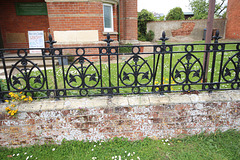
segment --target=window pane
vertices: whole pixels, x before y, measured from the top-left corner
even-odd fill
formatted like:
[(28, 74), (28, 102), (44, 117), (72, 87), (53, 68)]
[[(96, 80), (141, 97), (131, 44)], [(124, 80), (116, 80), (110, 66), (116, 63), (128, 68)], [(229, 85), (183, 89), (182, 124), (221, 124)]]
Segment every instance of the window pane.
[(104, 5), (104, 27), (107, 28), (112, 28), (112, 22), (111, 21), (112, 19), (111, 14), (112, 16), (111, 11), (111, 6), (108, 6)]

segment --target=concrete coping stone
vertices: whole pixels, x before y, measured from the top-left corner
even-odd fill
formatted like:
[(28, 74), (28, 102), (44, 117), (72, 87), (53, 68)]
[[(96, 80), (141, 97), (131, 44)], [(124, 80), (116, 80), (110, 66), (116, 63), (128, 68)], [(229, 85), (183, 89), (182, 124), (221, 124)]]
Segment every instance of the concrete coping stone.
[[(117, 107), (121, 107), (132, 106), (130, 107), (139, 106), (155, 106), (159, 105), (184, 104), (208, 103), (213, 102), (227, 102), (240, 101), (240, 90), (231, 90), (227, 91), (218, 91), (210, 93), (206, 92), (201, 92), (198, 94), (171, 93), (162, 95), (154, 94), (139, 95), (117, 96), (109, 97), (105, 96), (99, 97), (72, 98), (66, 98), (58, 100), (52, 99), (45, 99), (35, 100), (31, 103), (24, 103), (17, 105), (18, 111), (23, 112), (34, 112), (38, 111), (57, 110), (67, 110), (83, 108), (98, 108)], [(0, 103), (0, 112), (5, 112), (5, 108), (10, 104), (6, 103)]]

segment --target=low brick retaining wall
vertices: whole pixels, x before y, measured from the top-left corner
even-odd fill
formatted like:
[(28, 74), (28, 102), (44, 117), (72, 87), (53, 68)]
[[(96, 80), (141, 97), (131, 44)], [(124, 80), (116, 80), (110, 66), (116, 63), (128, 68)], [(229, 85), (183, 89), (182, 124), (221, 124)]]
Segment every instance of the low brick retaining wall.
[[(156, 138), (167, 137), (176, 137), (182, 135), (188, 135), (197, 134), (203, 131), (209, 132), (213, 132), (217, 130), (240, 129), (240, 91), (220, 91), (209, 94), (205, 92), (198, 94), (167, 94), (162, 96), (158, 95), (125, 96), (107, 97), (101, 97), (74, 99), (56, 100), (37, 100), (32, 103), (19, 106), (19, 112), (17, 116), (13, 118), (8, 117), (4, 114), (6, 105), (5, 103), (0, 104), (0, 142), (1, 146), (15, 147), (36, 144), (42, 144), (46, 142), (53, 141), (59, 144), (63, 139), (70, 140), (94, 140), (107, 139), (115, 137), (126, 137), (132, 140), (142, 139), (146, 137)], [(79, 107), (84, 108), (79, 110)]]

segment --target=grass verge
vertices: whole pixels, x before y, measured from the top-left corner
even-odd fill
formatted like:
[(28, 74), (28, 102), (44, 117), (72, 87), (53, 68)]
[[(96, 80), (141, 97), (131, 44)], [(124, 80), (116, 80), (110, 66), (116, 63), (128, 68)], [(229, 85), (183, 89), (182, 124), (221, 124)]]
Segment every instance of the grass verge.
[(162, 159), (165, 160), (171, 159), (188, 160), (207, 160), (237, 160), (240, 156), (240, 131), (233, 130), (229, 130), (224, 132), (219, 131), (209, 134), (202, 133), (198, 135), (190, 136), (181, 139), (175, 138), (169, 138), (154, 140), (146, 137), (144, 140), (134, 141), (128, 141), (127, 139), (117, 138), (107, 141), (90, 142), (78, 141), (63, 141), (61, 145), (52, 144), (36, 145), (30, 147), (18, 148), (0, 148), (0, 159), (25, 159), (58, 160), (64, 159), (79, 160), (84, 160), (99, 159), (106, 160), (117, 159), (152, 160)]

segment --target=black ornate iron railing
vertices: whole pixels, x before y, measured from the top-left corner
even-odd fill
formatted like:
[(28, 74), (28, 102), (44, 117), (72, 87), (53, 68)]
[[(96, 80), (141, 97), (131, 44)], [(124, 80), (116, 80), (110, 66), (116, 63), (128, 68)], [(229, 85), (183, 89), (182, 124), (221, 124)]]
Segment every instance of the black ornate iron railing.
[[(218, 30), (214, 36), (215, 42), (210, 44), (165, 44), (167, 39), (164, 31), (161, 38), (162, 45), (110, 46), (110, 42), (113, 41), (108, 33), (106, 41), (108, 46), (100, 47), (83, 47), (53, 48), (54, 42), (50, 34), (48, 43), (50, 44), (50, 48), (41, 48), (41, 55), (28, 54), (30, 50), (37, 50), (35, 49), (0, 49), (0, 57), (3, 70), (1, 77), (0, 100), (8, 99), (8, 92), (23, 92), (27, 95), (31, 95), (34, 98), (46, 98), (77, 97), (107, 95), (107, 96), (127, 94), (138, 94), (153, 93), (162, 94), (172, 92), (212, 91), (217, 90), (231, 90), (240, 88), (240, 42), (228, 43), (218, 43), (219, 35)], [(64, 58), (75, 59), (68, 65), (63, 65)], [(15, 54), (4, 54), (8, 52), (15, 52)], [(61, 65), (55, 65), (58, 60)], [(75, 54), (66, 54), (72, 52), (73, 50)]]

